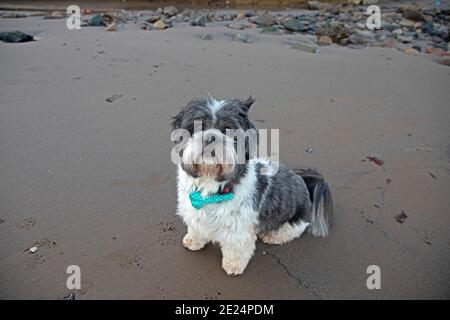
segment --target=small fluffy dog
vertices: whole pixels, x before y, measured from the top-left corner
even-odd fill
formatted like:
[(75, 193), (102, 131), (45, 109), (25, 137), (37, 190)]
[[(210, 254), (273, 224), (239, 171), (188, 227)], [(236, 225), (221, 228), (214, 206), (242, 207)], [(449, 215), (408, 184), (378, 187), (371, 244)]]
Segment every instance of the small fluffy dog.
[[(218, 101), (211, 97), (204, 99), (196, 99), (188, 103), (171, 121), (172, 129), (184, 129), (191, 134), (186, 140), (180, 156), (182, 161), (178, 164), (178, 203), (177, 212), (187, 226), (187, 232), (183, 239), (183, 245), (188, 249), (194, 251), (202, 249), (208, 242), (219, 243), (222, 253), (222, 266), (228, 275), (237, 275), (242, 274), (254, 253), (257, 237), (267, 244), (282, 244), (300, 236), (307, 229), (313, 236), (327, 236), (330, 231), (332, 219), (332, 199), (329, 187), (320, 174), (313, 170), (293, 170), (280, 163), (276, 167), (272, 161), (256, 157), (250, 157), (249, 146), (245, 145), (245, 155), (243, 163), (238, 161), (236, 140), (227, 135), (227, 130), (241, 129), (245, 131), (256, 127), (249, 118), (249, 109), (255, 100), (250, 96), (247, 100), (229, 99)], [(203, 147), (221, 137), (226, 149), (225, 161), (202, 159), (202, 149), (194, 147), (199, 137)], [(201, 123), (202, 131), (195, 132), (195, 123)]]

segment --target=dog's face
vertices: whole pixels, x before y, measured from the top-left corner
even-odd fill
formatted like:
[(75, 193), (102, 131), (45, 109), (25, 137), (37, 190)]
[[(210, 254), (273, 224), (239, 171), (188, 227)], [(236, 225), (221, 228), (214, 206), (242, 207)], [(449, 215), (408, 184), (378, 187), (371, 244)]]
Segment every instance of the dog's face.
[[(249, 133), (257, 136), (256, 126), (249, 120), (249, 109), (255, 100), (251, 97), (245, 100), (229, 99), (218, 101), (211, 97), (205, 99), (195, 99), (188, 103), (177, 115), (172, 118), (172, 130), (183, 129), (190, 133), (182, 151), (181, 166), (185, 172), (195, 178), (202, 177), (209, 177), (219, 181), (223, 181), (233, 178), (237, 178), (245, 172), (245, 166), (250, 156), (252, 146), (250, 142), (246, 144), (246, 138), (250, 138)], [(245, 136), (243, 145), (238, 143), (239, 136), (243, 132)]]

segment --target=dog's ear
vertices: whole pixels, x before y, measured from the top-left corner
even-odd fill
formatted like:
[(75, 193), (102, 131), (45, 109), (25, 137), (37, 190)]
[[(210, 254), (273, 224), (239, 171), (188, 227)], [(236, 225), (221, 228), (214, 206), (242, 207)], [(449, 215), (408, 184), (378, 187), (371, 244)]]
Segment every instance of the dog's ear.
[(182, 119), (183, 119), (184, 107), (183, 109), (179, 111), (176, 115), (171, 118), (170, 124), (172, 131), (181, 127)]
[(248, 98), (242, 101), (241, 100), (242, 104), (247, 111), (249, 110), (251, 106), (255, 101), (255, 100), (252, 96), (251, 94)]

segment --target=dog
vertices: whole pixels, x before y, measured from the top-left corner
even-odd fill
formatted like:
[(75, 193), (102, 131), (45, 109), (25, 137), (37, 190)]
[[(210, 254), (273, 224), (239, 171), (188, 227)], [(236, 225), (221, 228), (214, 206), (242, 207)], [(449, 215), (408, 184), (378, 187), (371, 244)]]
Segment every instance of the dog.
[[(311, 235), (324, 237), (329, 234), (332, 222), (333, 211), (332, 198), (329, 186), (317, 171), (310, 169), (292, 170), (280, 162), (276, 165), (268, 159), (250, 155), (251, 145), (245, 144), (244, 154), (239, 161), (236, 139), (226, 133), (233, 130), (258, 131), (249, 116), (250, 107), (255, 102), (255, 98), (217, 100), (210, 96), (204, 99), (193, 99), (171, 119), (172, 135), (177, 129), (189, 134), (177, 140), (178, 145), (182, 144), (177, 172), (177, 191), (178, 195), (177, 212), (187, 226), (187, 232), (182, 240), (183, 246), (192, 251), (200, 250), (209, 242), (219, 244), (222, 252), (222, 267), (228, 275), (239, 275), (243, 273), (255, 251), (255, 243), (259, 237), (266, 244), (282, 244), (297, 238), (307, 230)], [(218, 145), (223, 145), (226, 152), (220, 157), (213, 158), (217, 152), (211, 152), (212, 157), (203, 157), (206, 147), (219, 140), (223, 141)], [(196, 131), (195, 125), (201, 124), (201, 131)]]

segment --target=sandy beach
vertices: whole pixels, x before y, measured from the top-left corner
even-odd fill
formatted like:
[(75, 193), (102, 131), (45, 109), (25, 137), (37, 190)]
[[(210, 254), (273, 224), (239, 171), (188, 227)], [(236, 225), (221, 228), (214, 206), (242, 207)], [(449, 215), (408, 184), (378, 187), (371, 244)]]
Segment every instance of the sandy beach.
[[(81, 270), (81, 289), (74, 292), (78, 299), (450, 299), (450, 125), (450, 68), (425, 55), (409, 55), (393, 48), (367, 47), (356, 49), (338, 45), (320, 46), (315, 54), (292, 48), (291, 44), (311, 36), (299, 34), (268, 34), (255, 27), (237, 31), (219, 23), (207, 23), (205, 27), (177, 24), (167, 30), (144, 30), (136, 23), (126, 23), (113, 33), (102, 27), (83, 27), (79, 30), (67, 30), (65, 19), (43, 19), (41, 15), (15, 19), (0, 19), (0, 31), (18, 30), (33, 35), (38, 41), (0, 44), (0, 299), (63, 299), (68, 293), (66, 267), (77, 264)], [(335, 226), (329, 238), (316, 238), (306, 235), (280, 247), (258, 243), (255, 255), (242, 277), (228, 277), (220, 267), (220, 249), (211, 244), (200, 252), (188, 252), (180, 243), (187, 229), (174, 213), (176, 204), (176, 167), (171, 161), (170, 118), (191, 99), (205, 96), (208, 92), (218, 98), (255, 96), (256, 100), (251, 112), (258, 128), (280, 128), (280, 159), (291, 167), (314, 167), (322, 172), (331, 186), (335, 204)], [(370, 264), (381, 268), (381, 290), (369, 290), (366, 285)], [(240, 31), (250, 41), (232, 41)], [(367, 157), (383, 160), (378, 165)], [(27, 250), (37, 246), (35, 254)]]

